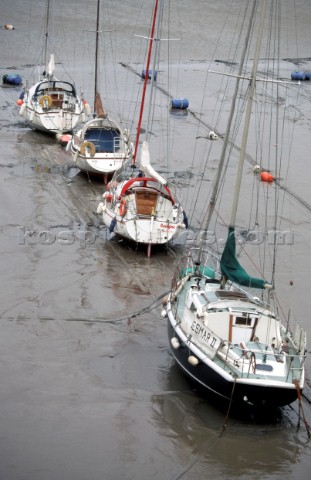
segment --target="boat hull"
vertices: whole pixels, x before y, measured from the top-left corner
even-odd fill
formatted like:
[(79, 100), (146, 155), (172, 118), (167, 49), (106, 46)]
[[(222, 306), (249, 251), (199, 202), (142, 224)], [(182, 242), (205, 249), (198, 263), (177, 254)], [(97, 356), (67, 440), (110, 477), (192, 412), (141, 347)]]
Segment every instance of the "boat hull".
[[(232, 407), (236, 407), (275, 408), (290, 404), (297, 399), (297, 391), (295, 385), (291, 385), (284, 387), (256, 385), (243, 381), (242, 383), (231, 378), (229, 381), (226, 375), (221, 375), (217, 368), (213, 368), (213, 361), (208, 363), (201, 361), (196, 365), (189, 364), (189, 357), (195, 355), (191, 348), (191, 343), (185, 345), (173, 326), (172, 321), (172, 312), (168, 316), (168, 336), (172, 354), (177, 364), (182, 371), (196, 386), (201, 391), (205, 394), (212, 400), (216, 400), (222, 406), (228, 406), (232, 400)], [(181, 345), (177, 348), (173, 347), (171, 341), (175, 337)]]
[(45, 132), (56, 133), (69, 133), (75, 128), (77, 124), (83, 121), (83, 115), (80, 113), (67, 112), (62, 110), (51, 110), (47, 112), (30, 107), (26, 106), (23, 115), (27, 122), (31, 128)]
[(75, 165), (83, 172), (94, 175), (102, 175), (109, 176), (121, 168), (124, 163), (132, 154), (132, 145), (129, 138), (121, 131), (121, 127), (111, 119), (105, 118), (95, 118), (87, 122), (75, 133), (70, 144), (70, 148)]
[(45, 77), (24, 93), (22, 97), (23, 102), (20, 109), (19, 114), (24, 117), (27, 122), (32, 128), (49, 133), (54, 133), (59, 134), (71, 132), (77, 125), (86, 120), (86, 113), (85, 106), (81, 98), (77, 94), (74, 85), (65, 81), (59, 81), (53, 77)]
[(112, 232), (119, 236), (127, 239), (136, 243), (157, 245), (166, 244), (172, 240), (182, 228), (180, 223), (170, 224), (168, 225), (161, 220), (155, 220), (151, 221), (150, 217), (126, 219), (120, 216), (116, 216), (114, 212), (107, 207), (103, 212), (103, 223), (109, 228), (114, 218), (117, 221)]
[(113, 175), (115, 171), (121, 168), (126, 158), (124, 155), (118, 157), (114, 155), (108, 154), (96, 154), (91, 158), (87, 158), (81, 155), (73, 150), (75, 154), (74, 159), (75, 165), (83, 172), (88, 173), (94, 175), (101, 175), (105, 174), (109, 176), (109, 175)]

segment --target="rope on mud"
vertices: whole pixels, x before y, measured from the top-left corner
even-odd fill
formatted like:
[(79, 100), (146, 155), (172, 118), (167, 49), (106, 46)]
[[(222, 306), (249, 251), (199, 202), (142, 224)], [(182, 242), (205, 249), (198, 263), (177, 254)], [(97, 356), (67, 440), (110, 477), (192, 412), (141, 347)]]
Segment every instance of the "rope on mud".
[(138, 317), (147, 312), (149, 312), (158, 307), (161, 302), (162, 302), (164, 297), (170, 292), (166, 291), (153, 300), (150, 304), (131, 314), (121, 317), (114, 319), (109, 319), (99, 318), (91, 319), (79, 318), (65, 319), (66, 321), (70, 322), (78, 322), (80, 321), (86, 323), (101, 323), (114, 324), (119, 323), (124, 321), (128, 321), (134, 318)]
[(223, 437), (222, 436), (224, 432), (227, 427), (228, 421), (229, 416), (232, 403), (234, 392), (237, 378), (235, 375), (233, 386), (232, 385), (232, 390), (229, 404), (226, 416), (225, 421), (224, 423), (221, 431), (219, 437)]
[(308, 437), (309, 439), (311, 436), (310, 428), (309, 426), (305, 417), (305, 416), (302, 403), (300, 387), (298, 381), (299, 380), (294, 380), (294, 383), (296, 387), (297, 391), (298, 398), (299, 404), (298, 422), (297, 427), (297, 431), (299, 430), (300, 426), (300, 413), (302, 413), (303, 420), (307, 431)]
[(168, 291), (159, 296), (150, 304), (148, 306), (141, 309), (129, 316), (124, 317), (113, 321), (113, 323), (116, 322), (122, 321), (126, 319), (131, 319), (139, 316), (143, 314), (144, 313), (149, 312), (156, 308), (163, 300), (163, 298), (170, 292)]

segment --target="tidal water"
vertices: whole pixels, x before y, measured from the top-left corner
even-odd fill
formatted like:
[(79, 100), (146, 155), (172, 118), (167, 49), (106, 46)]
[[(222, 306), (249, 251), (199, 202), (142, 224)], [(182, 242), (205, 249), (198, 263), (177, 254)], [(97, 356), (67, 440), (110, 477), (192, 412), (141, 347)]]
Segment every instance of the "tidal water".
[[(89, 179), (74, 167), (69, 153), (51, 136), (31, 130), (19, 115), (16, 102), (21, 87), (0, 89), (0, 254), (1, 260), (0, 303), (0, 480), (125, 480), (270, 479), (309, 479), (311, 464), (311, 445), (298, 403), (285, 408), (271, 419), (230, 418), (224, 431), (225, 415), (194, 390), (177, 368), (170, 354), (165, 319), (161, 318), (161, 300), (167, 292), (182, 249), (178, 244), (154, 251), (149, 259), (144, 248), (136, 248), (111, 236), (101, 224), (95, 210), (106, 187), (100, 179)], [(206, 140), (196, 141), (196, 137), (204, 135), (213, 124), (209, 107), (220, 84), (216, 77), (209, 93), (205, 89), (206, 71), (211, 62), (214, 70), (231, 61), (227, 51), (246, 2), (239, 0), (220, 0), (216, 2), (182, 0), (171, 2), (169, 29), (163, 34), (171, 46), (171, 71), (164, 67), (158, 73), (155, 121), (150, 142), (157, 170), (178, 182), (184, 196), (184, 206), (192, 225), (197, 227), (216, 164), (203, 176), (203, 163)], [(106, 110), (135, 135), (141, 82), (140, 74), (151, 17), (153, 0), (103, 0), (100, 73), (102, 98)], [(311, 148), (311, 82), (306, 82), (299, 87), (302, 91), (299, 103), (289, 103), (289, 114), (295, 117), (294, 153), (289, 190), (284, 194), (292, 199), (291, 219), (296, 237), (290, 252), (283, 250), (280, 278), (281, 300), (289, 300), (311, 341), (310, 296)], [(49, 40), (56, 54), (56, 74), (62, 63), (92, 107), (94, 75), (94, 40), (96, 0), (52, 0)], [(1, 0), (1, 24), (12, 24), (15, 30), (6, 30), (0, 25), (0, 74), (19, 73), (25, 82), (38, 79), (37, 63), (43, 46), (45, 9), (44, 0)], [(285, 25), (281, 54), (281, 75), (286, 79), (297, 66), (311, 71), (311, 0), (283, 0), (281, 19)], [(311, 426), (311, 362), (308, 356), (306, 364), (306, 385), (302, 405), (306, 420)], [(168, 113), (170, 96), (189, 98), (189, 112)], [(169, 131), (172, 138), (170, 157), (162, 142)], [(288, 284), (294, 278), (293, 298), (287, 298)], [(200, 181), (201, 194), (197, 200), (195, 194)], [(205, 91), (206, 106), (202, 108), (202, 96)]]

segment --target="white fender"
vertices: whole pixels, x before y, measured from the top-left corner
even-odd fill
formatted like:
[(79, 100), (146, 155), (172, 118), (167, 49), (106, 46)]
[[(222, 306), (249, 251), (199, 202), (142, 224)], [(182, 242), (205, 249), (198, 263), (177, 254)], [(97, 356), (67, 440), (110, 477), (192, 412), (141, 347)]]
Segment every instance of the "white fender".
[(178, 214), (178, 205), (175, 204), (172, 208), (172, 214), (174, 223), (175, 222), (177, 218)]
[(166, 185), (167, 181), (160, 175), (154, 170), (150, 163), (150, 155), (149, 151), (148, 142), (144, 141), (142, 145), (141, 158), (141, 168), (147, 176), (150, 176), (156, 180), (163, 185)]
[(103, 202), (100, 202), (98, 205), (97, 210), (97, 214), (99, 214), (103, 213), (103, 206), (104, 206)]
[(65, 148), (66, 151), (69, 152), (71, 150), (72, 140), (73, 139), (69, 140)]
[(55, 68), (54, 54), (51, 54), (50, 59), (48, 66), (48, 75), (51, 76), (53, 75)]
[(84, 105), (86, 115), (89, 116), (91, 115), (91, 109), (89, 104), (87, 103), (86, 102), (85, 107)]
[(180, 343), (177, 337), (172, 337), (171, 339), (171, 343), (174, 349), (178, 349), (180, 347)]
[(34, 110), (33, 110), (30, 115), (30, 121), (31, 123), (34, 119), (34, 117), (35, 113)]
[(75, 164), (76, 163), (79, 155), (79, 151), (77, 150), (74, 155), (74, 156), (73, 160)]
[(188, 358), (188, 362), (193, 366), (197, 366), (199, 363), (199, 359), (196, 357), (192, 355), (191, 354)]
[(26, 108), (26, 104), (24, 103), (23, 103), (20, 108), (19, 113), (19, 115), (23, 116)]

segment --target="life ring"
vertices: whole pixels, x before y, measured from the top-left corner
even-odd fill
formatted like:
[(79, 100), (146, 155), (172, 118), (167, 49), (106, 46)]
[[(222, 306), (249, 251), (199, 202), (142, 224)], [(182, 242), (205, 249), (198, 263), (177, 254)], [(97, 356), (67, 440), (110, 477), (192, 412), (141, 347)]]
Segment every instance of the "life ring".
[(86, 156), (87, 148), (88, 150), (88, 152), (91, 157), (94, 157), (96, 150), (95, 146), (92, 142), (86, 141), (81, 145), (80, 151), (81, 155)]
[(52, 97), (48, 95), (44, 95), (40, 98), (39, 102), (42, 107), (42, 108), (46, 108), (46, 102), (48, 108), (51, 107), (51, 106), (53, 102)]
[(119, 215), (123, 217), (125, 216), (127, 209), (127, 203), (125, 198), (122, 198), (120, 202), (119, 211)]

